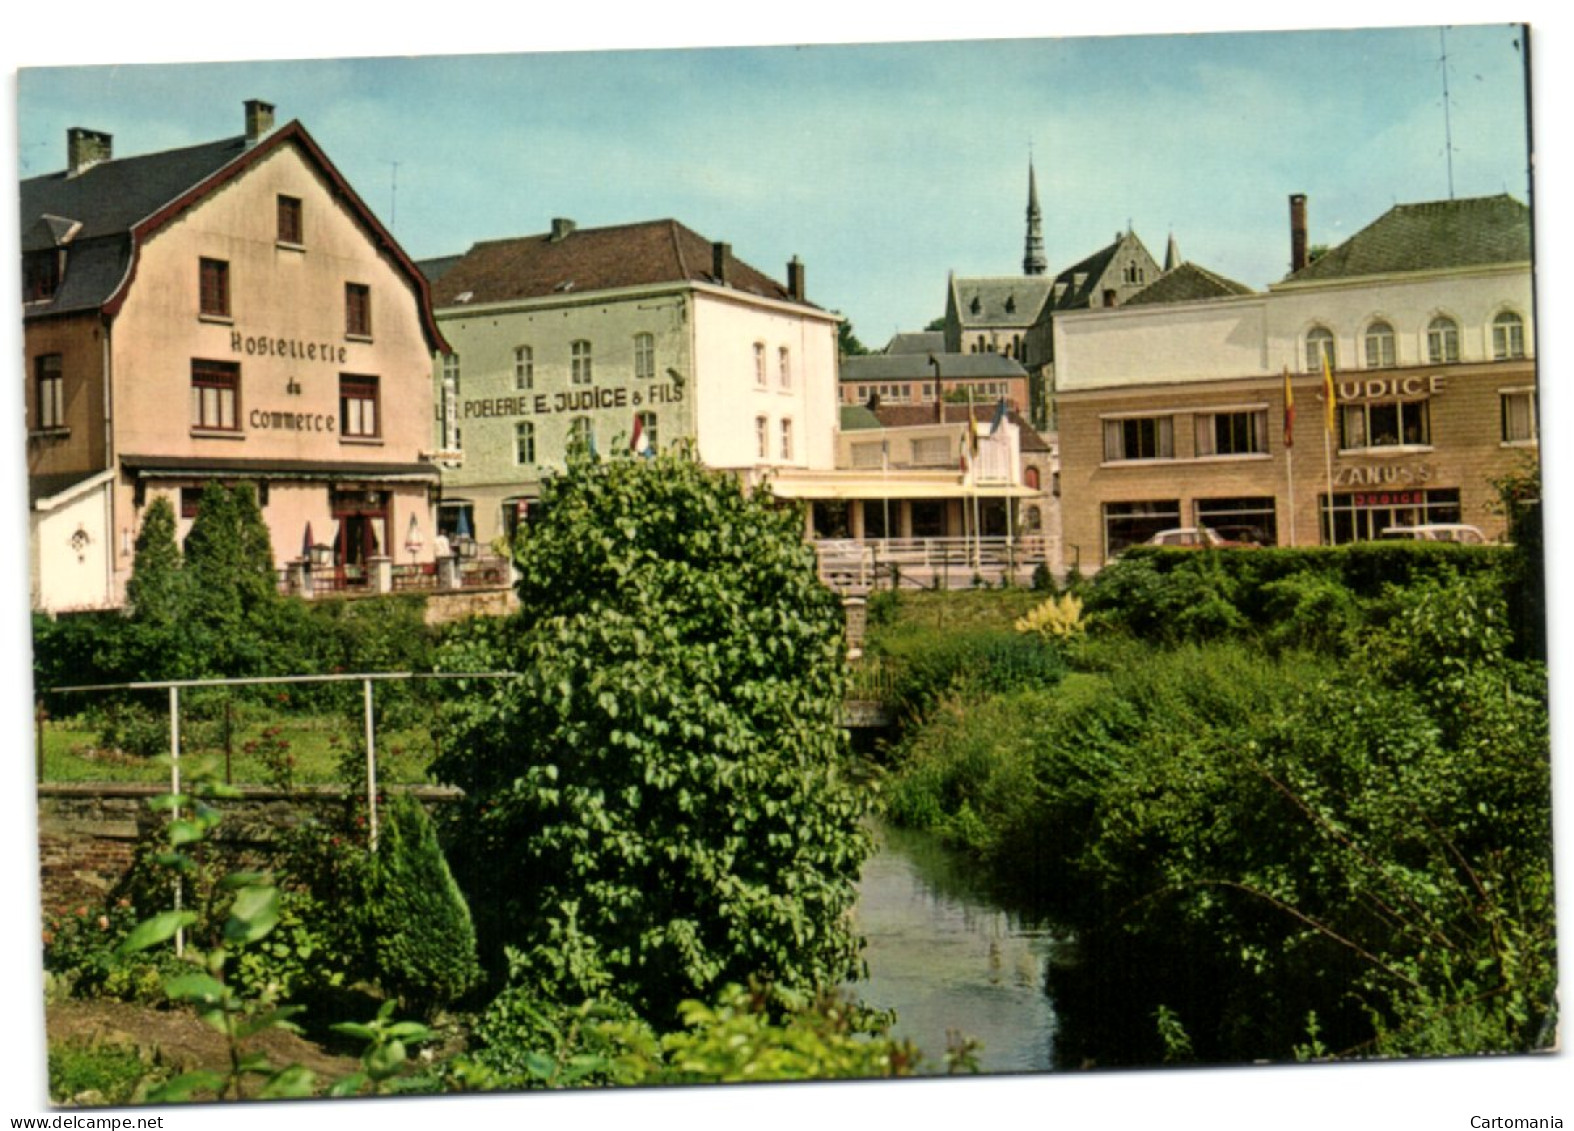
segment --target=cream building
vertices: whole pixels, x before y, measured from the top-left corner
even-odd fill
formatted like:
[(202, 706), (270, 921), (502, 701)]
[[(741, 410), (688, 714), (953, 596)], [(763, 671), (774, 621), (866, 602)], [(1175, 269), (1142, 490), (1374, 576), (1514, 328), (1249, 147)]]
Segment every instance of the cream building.
[[(1538, 442), (1529, 208), (1507, 196), (1400, 205), (1315, 261), (1306, 262), (1305, 199), (1291, 197), (1292, 274), (1263, 293), (1176, 291), (1170, 301), (1144, 301), (1140, 292), (1118, 308), (1057, 312), (1054, 323), (1065, 554), (1087, 568), (1166, 527), (1206, 525), (1253, 533), (1270, 544), (1315, 545), (1374, 538), (1389, 526), (1462, 521), (1501, 536), (1494, 478), (1536, 466)], [(1335, 404), (1324, 399), (1323, 358), (1329, 361)]]
[(431, 357), (446, 348), (430, 313), (424, 279), (298, 121), (274, 130), (272, 106), (248, 101), (242, 136), (173, 151), (115, 159), (108, 134), (71, 130), (66, 171), (21, 182), (30, 521), (34, 607), (53, 610), (117, 604), (121, 600), (142, 515), (154, 497), (170, 497), (185, 535), (208, 481), (255, 485), (280, 569), (306, 554), (307, 532), (333, 555), (340, 582), (364, 581), (377, 561), (431, 562), (436, 468), (430, 463)]
[(837, 316), (806, 301), (802, 264), (790, 262), (784, 286), (735, 257), (727, 243), (709, 241), (672, 219), (585, 230), (562, 218), (540, 235), (478, 243), (462, 256), (422, 264), (432, 279), (436, 316), (454, 352), (436, 364), (433, 381), (441, 411), (436, 431), (443, 461), (442, 529), (486, 544), (511, 535), (539, 495), (542, 479), (563, 469), (571, 444), (594, 445), (598, 451), (690, 443), (703, 464), (739, 474), (746, 482), (834, 466), (837, 422)]

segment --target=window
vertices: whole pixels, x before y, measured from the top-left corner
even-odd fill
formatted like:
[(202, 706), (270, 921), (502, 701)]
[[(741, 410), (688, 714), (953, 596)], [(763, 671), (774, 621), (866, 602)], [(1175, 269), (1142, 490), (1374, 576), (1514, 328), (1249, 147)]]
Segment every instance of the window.
[(790, 389), (792, 385), (792, 375), (790, 351), (784, 346), (778, 349), (778, 381), (781, 389)]
[(65, 427), (63, 384), (63, 359), (60, 353), (41, 355), (35, 358), (36, 411), (35, 418), (35, 428), (39, 430), (59, 429)]
[(589, 385), (592, 381), (592, 347), (590, 341), (581, 339), (571, 342), (571, 383), (575, 385)]
[(1516, 359), (1525, 357), (1524, 346), (1523, 321), (1516, 313), (1505, 312), (1496, 316), (1492, 325), (1493, 359), (1498, 360)]
[(863, 441), (850, 444), (851, 467), (862, 470), (877, 469), (884, 467), (886, 455), (886, 445), (884, 441)]
[(757, 458), (763, 460), (769, 457), (768, 419), (764, 416), (756, 416), (755, 421), (755, 426), (757, 446)]
[(1532, 388), (1503, 390), (1500, 394), (1503, 443), (1515, 444), (1536, 442), (1538, 436), (1538, 428), (1535, 393)]
[(780, 423), (780, 459), (788, 461), (794, 459), (793, 446), (793, 421), (789, 418), (783, 418)]
[(198, 360), (192, 362), (192, 405), (191, 426), (195, 429), (226, 431), (239, 431), (238, 398), (240, 373), (238, 364)]
[(1255, 454), (1267, 452), (1266, 409), (1197, 414), (1195, 418), (1196, 455), (1200, 457)]
[(533, 347), (521, 345), (514, 349), (514, 386), (516, 391), (527, 391), (533, 389)]
[(1136, 417), (1104, 421), (1104, 460), (1108, 462), (1173, 458), (1173, 417)]
[(516, 464), (523, 465), (534, 464), (536, 460), (535, 427), (534, 422), (522, 421), (515, 424), (515, 446)]
[(1389, 368), (1396, 366), (1395, 338), (1392, 326), (1388, 322), (1378, 321), (1369, 325), (1364, 335), (1364, 356), (1366, 368)]
[(911, 441), (911, 464), (916, 467), (932, 467), (955, 466), (956, 450), (952, 439), (945, 436), (938, 437), (916, 438)]
[(1179, 500), (1172, 500), (1114, 502), (1104, 503), (1105, 560), (1109, 559), (1129, 546), (1144, 542), (1161, 531), (1181, 526)]
[(1378, 486), (1366, 491), (1334, 494), (1331, 514), (1328, 493), (1319, 493), (1318, 500), (1324, 544), (1338, 544), (1378, 538), (1388, 527), (1461, 522), (1460, 493), (1458, 489), (1423, 490), (1411, 488)]
[(1200, 499), (1195, 502), (1196, 525), (1213, 530), (1228, 541), (1246, 542), (1264, 546), (1277, 544), (1277, 534), (1275, 500), (1272, 496)]
[(1443, 316), (1434, 317), (1428, 327), (1427, 336), (1429, 363), (1434, 364), (1454, 363), (1460, 361), (1458, 324), (1450, 318)]
[(763, 342), (756, 342), (753, 347), (755, 376), (755, 382), (758, 387), (763, 388), (767, 387), (767, 379), (765, 353), (765, 346)]
[(659, 449), (659, 438), (657, 414), (653, 411), (643, 411), (636, 414), (639, 431), (639, 443), (635, 451), (643, 453), (653, 453)]
[(349, 375), (340, 375), (340, 425), (341, 435), (347, 437), (373, 438), (380, 435), (379, 408), (379, 381), (377, 377)]
[(654, 336), (649, 333), (639, 333), (634, 336), (634, 375), (636, 379), (652, 379), (655, 374), (655, 355)]
[(229, 317), (231, 313), (229, 275), (229, 264), (222, 260), (202, 258), (199, 265), (199, 310), (201, 315), (212, 317)]
[(1422, 400), (1340, 404), (1340, 450), (1403, 445), (1420, 446), (1430, 445), (1429, 402)]
[(277, 242), (299, 246), (303, 243), (302, 203), (299, 198), (279, 194), (277, 198)]
[(26, 253), (23, 258), (23, 302), (43, 301), (52, 298), (60, 286), (62, 253), (52, 249), (41, 252)]
[(568, 450), (587, 450), (593, 452), (595, 448), (594, 434), (590, 418), (586, 416), (578, 416), (571, 419), (569, 426), (568, 439)]
[(1307, 372), (1321, 372), (1325, 358), (1330, 370), (1337, 367), (1334, 335), (1326, 327), (1315, 326), (1307, 332), (1305, 340), (1305, 368)]
[(370, 338), (372, 333), (370, 294), (370, 286), (354, 283), (347, 283), (345, 289), (346, 335), (353, 337)]

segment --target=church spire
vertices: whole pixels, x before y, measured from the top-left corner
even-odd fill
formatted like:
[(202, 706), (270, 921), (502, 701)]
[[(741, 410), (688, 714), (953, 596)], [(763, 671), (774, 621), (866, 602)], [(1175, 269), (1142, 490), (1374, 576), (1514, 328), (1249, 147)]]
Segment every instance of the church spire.
[(1176, 239), (1172, 231), (1169, 237), (1163, 271), (1168, 272), (1181, 265), (1183, 261), (1180, 255)]
[(1047, 261), (1045, 255), (1041, 227), (1041, 214), (1038, 201), (1035, 170), (1030, 156), (1028, 199), (1026, 214), (1026, 236), (1023, 269), (1025, 276), (1043, 275), (1047, 273)]

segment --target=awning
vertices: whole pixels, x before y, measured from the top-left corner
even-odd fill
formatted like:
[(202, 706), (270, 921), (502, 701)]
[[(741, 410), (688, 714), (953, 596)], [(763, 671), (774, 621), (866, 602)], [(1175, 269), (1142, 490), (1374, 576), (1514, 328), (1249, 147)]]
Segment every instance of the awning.
[(788, 471), (762, 476), (777, 497), (810, 500), (844, 500), (995, 499), (1029, 499), (1041, 496), (1042, 492), (1019, 484), (1001, 483), (969, 484), (961, 473), (892, 472), (888, 473), (844, 471), (826, 472), (794, 472)]
[(122, 468), (137, 479), (163, 479), (201, 477), (229, 477), (252, 480), (381, 483), (405, 482), (435, 484), (439, 478), (438, 469), (431, 464), (420, 462), (402, 463), (245, 459), (228, 459), (199, 457), (122, 455), (119, 462)]

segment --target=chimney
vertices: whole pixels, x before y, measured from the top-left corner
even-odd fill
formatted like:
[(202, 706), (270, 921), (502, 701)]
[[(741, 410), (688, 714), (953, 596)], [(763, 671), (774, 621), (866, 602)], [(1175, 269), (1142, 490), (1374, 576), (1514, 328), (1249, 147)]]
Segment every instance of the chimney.
[(272, 104), (255, 99), (244, 102), (245, 120), (245, 140), (248, 147), (255, 145), (274, 128), (274, 108)]
[(112, 138), (110, 134), (93, 131), (78, 127), (68, 128), (68, 176), (77, 176), (95, 164), (112, 159)]
[(712, 277), (719, 283), (723, 285), (729, 285), (728, 269), (728, 262), (731, 256), (731, 249), (730, 244), (723, 242), (715, 242), (712, 246), (713, 255), (712, 260)]
[(787, 290), (790, 299), (801, 302), (805, 300), (805, 292), (804, 265), (796, 255), (789, 262), (787, 268)]
[(1289, 196), (1291, 247), (1291, 273), (1297, 272), (1307, 265), (1307, 244), (1306, 195), (1298, 193)]
[(572, 219), (559, 217), (551, 219), (551, 227), (550, 242), (555, 243), (562, 241), (575, 231), (576, 223)]

